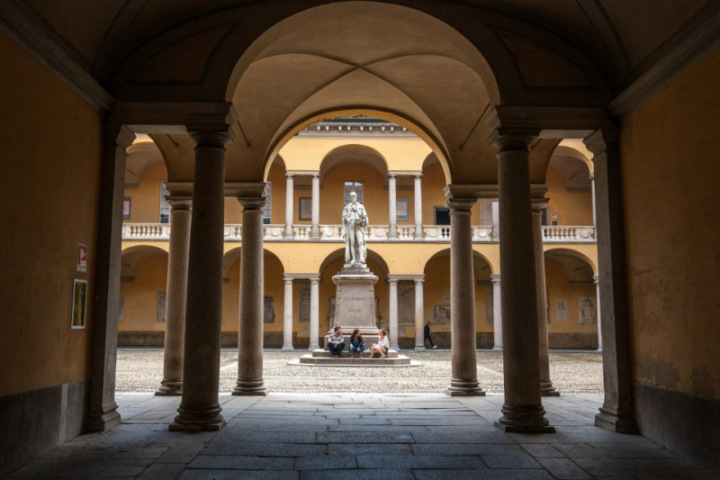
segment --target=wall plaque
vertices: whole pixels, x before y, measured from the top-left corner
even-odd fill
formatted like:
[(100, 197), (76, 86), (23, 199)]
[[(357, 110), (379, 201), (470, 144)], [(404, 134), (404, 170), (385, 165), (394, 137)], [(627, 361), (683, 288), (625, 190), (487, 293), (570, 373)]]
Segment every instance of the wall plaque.
[(567, 304), (566, 300), (562, 299), (558, 300), (557, 301), (557, 316), (558, 320), (567, 320)]
[(309, 323), (310, 319), (310, 286), (309, 281), (303, 280), (297, 282), (298, 286), (298, 321), (301, 323)]
[(434, 305), (434, 312), (433, 323), (437, 325), (448, 324), (450, 323), (450, 317), (451, 311), (450, 306), (446, 305)]
[(592, 296), (579, 296), (578, 302), (579, 306), (579, 324), (597, 324), (597, 315), (595, 303), (595, 298)]
[(398, 281), (398, 325), (414, 325), (415, 319), (415, 289), (414, 282), (410, 281)]
[(264, 323), (274, 323), (275, 319), (275, 315), (273, 307), (273, 303), (274, 297), (265, 295), (264, 298), (264, 312), (263, 319)]
[(158, 292), (157, 296), (156, 321), (159, 323), (165, 323), (166, 307), (166, 292)]

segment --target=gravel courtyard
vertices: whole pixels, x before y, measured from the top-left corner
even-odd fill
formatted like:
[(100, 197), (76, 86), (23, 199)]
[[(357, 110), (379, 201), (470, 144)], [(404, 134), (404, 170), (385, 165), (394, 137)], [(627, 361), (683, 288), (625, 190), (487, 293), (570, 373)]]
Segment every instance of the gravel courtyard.
[[(428, 392), (442, 392), (449, 386), (451, 375), (451, 355), (449, 350), (438, 350), (422, 352), (403, 351), (399, 352), (422, 364), (417, 366), (398, 368), (318, 367), (287, 365), (307, 352), (302, 350), (287, 352), (267, 349), (264, 353), (264, 379), (268, 390), (276, 392)], [(550, 354), (551, 381), (561, 393), (598, 392), (603, 391), (602, 370), (602, 354), (595, 352), (559, 352)], [(163, 354), (161, 349), (118, 348), (116, 391), (152, 392), (159, 386), (162, 379)], [(478, 377), (481, 388), (488, 392), (503, 392), (503, 376), (502, 353), (480, 351), (477, 355)], [(237, 349), (223, 349), (221, 355), (220, 392), (230, 392), (234, 386), (237, 375)]]

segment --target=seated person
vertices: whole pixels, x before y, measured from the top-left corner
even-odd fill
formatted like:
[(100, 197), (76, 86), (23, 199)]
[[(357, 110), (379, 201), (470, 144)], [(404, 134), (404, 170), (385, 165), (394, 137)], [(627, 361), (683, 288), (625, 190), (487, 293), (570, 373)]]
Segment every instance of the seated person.
[(327, 345), (328, 349), (333, 356), (334, 357), (340, 357), (341, 353), (346, 345), (342, 334), (341, 327), (337, 326), (334, 329), (334, 333), (330, 335), (328, 341)]
[(379, 354), (379, 358), (385, 358), (389, 347), (389, 340), (386, 335), (387, 335), (385, 330), (380, 330), (378, 343), (373, 343), (371, 347), (371, 357), (374, 357), (376, 353)]
[(359, 329), (355, 329), (352, 334), (350, 338), (349, 351), (353, 356), (357, 357), (361, 356), (364, 351), (365, 347), (363, 338), (359, 331)]

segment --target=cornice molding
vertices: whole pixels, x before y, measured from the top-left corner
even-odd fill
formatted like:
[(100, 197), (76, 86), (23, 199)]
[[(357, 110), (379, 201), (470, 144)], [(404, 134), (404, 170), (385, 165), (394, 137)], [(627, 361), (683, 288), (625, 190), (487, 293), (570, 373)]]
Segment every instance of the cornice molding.
[(73, 91), (78, 96), (99, 112), (107, 112), (112, 106), (114, 99), (95, 79), (84, 66), (78, 57), (59, 35), (50, 29), (27, 4), (18, 0), (3, 0), (0, 4), (0, 29), (4, 32), (44, 67)]
[(112, 112), (109, 117), (109, 121), (130, 126), (134, 131), (144, 133), (177, 133), (200, 132), (227, 132), (234, 139), (237, 128), (237, 115), (232, 104), (228, 102), (117, 102), (114, 106)]
[(485, 120), (486, 125), (499, 136), (538, 136), (542, 138), (582, 138), (597, 129), (612, 123), (604, 107), (570, 106), (537, 106), (499, 105), (488, 114)]
[(711, 2), (710, 12), (702, 11), (699, 25), (689, 32), (680, 32), (666, 42), (662, 47), (666, 52), (650, 66), (635, 80), (608, 104), (608, 110), (613, 117), (621, 118), (626, 116), (638, 108), (646, 101), (671, 83), (692, 66), (720, 45), (720, 3)]

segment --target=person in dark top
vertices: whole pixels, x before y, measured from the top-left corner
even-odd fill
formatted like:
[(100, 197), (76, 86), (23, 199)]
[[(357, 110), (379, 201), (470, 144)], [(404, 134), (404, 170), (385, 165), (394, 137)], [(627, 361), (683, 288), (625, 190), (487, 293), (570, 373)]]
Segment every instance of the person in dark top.
[(349, 350), (352, 355), (356, 357), (360, 357), (364, 351), (365, 347), (363, 338), (359, 331), (359, 329), (355, 329), (352, 334), (350, 338)]
[(425, 326), (424, 329), (424, 338), (423, 342), (424, 344), (426, 339), (430, 344), (433, 349), (436, 349), (437, 347), (438, 346), (433, 343), (431, 336), (431, 330), (430, 326), (432, 322), (428, 321)]

